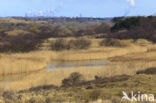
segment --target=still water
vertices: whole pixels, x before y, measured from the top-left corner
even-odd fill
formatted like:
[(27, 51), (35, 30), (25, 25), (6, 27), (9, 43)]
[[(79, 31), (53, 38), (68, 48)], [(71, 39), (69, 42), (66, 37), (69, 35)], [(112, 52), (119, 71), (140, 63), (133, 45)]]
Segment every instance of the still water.
[[(104, 66), (108, 63), (105, 61), (96, 60), (94, 61), (76, 61), (60, 62), (54, 62), (49, 65), (44, 69), (48, 72), (49, 72), (55, 69), (64, 69), (82, 67), (82, 66), (85, 67), (89, 67), (100, 66)], [(28, 73), (26, 74), (18, 74), (14, 75), (0, 76), (0, 85), (6, 85), (11, 82), (21, 80), (30, 75), (31, 74), (33, 73)], [(38, 72), (36, 72), (32, 74), (34, 74), (34, 75)]]
[(107, 64), (107, 62), (105, 61), (99, 61), (95, 60), (97, 61), (76, 61), (72, 62), (74, 61), (70, 62), (60, 62), (52, 64), (51, 64), (48, 66), (47, 66), (46, 70), (48, 71), (54, 69), (59, 69), (57, 68), (61, 69), (65, 69), (79, 67), (83, 66), (86, 67), (101, 66), (103, 66)]

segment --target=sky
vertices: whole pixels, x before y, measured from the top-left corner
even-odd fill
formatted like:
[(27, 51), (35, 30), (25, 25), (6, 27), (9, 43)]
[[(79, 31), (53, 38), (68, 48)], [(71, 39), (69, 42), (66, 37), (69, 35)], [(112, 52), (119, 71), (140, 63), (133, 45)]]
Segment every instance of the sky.
[(127, 16), (142, 16), (156, 14), (156, 8), (155, 3), (156, 5), (156, 0), (0, 0), (0, 17), (15, 16), (59, 16), (74, 17), (78, 16), (87, 17), (108, 17)]

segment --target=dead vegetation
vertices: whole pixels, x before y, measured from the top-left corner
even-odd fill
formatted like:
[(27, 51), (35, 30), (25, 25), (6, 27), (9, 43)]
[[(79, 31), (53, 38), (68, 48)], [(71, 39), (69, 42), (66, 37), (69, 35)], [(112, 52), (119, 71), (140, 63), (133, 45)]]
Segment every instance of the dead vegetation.
[(60, 51), (61, 50), (66, 50), (77, 49), (75, 50), (84, 49), (88, 49), (90, 47), (91, 43), (92, 42), (88, 39), (84, 38), (79, 38), (74, 40), (70, 40), (68, 41), (62, 38), (58, 39), (57, 39), (50, 44), (52, 50)]
[[(156, 82), (155, 76), (141, 75), (135, 75), (131, 76), (125, 75), (120, 75), (107, 78), (102, 78), (96, 79), (92, 81), (83, 81), (83, 83), (78, 81), (77, 81), (79, 77), (82, 74), (76, 73), (70, 73), (72, 74), (68, 77), (71, 78), (76, 78), (77, 83), (75, 85), (63, 87), (59, 87), (52, 85), (47, 85), (35, 87), (27, 90), (23, 90), (18, 92), (10, 91), (4, 91), (2, 94), (3, 101), (9, 103), (15, 102), (18, 103), (41, 103), (39, 102), (46, 103), (59, 103), (57, 102), (66, 103), (73, 102), (84, 103), (88, 103), (92, 102), (99, 103), (117, 103), (121, 100), (123, 88), (125, 89), (123, 90), (129, 93), (132, 91), (128, 89), (130, 88), (135, 91), (141, 91), (146, 93), (150, 92), (151, 93), (155, 93), (155, 92), (151, 90), (155, 90), (152, 87), (149, 91), (149, 88), (144, 88), (143, 91), (140, 87), (141, 84), (143, 86), (141, 87), (154, 86), (155, 84), (155, 80)], [(154, 81), (149, 81), (152, 80)], [(71, 81), (74, 82), (76, 81)]]
[(148, 74), (155, 75), (156, 73), (156, 67), (150, 67), (152, 68), (148, 68), (144, 70), (137, 71), (136, 74)]
[(99, 44), (100, 46), (104, 46), (117, 47), (125, 47), (127, 44), (122, 43), (121, 41), (116, 39), (109, 38), (107, 39), (102, 40)]

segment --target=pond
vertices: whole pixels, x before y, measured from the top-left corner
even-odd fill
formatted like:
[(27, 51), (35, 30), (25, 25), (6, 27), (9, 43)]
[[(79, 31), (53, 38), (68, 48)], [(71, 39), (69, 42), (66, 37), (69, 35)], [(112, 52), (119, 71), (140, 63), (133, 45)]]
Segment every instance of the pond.
[(55, 69), (65, 69), (79, 67), (83, 67), (81, 66), (86, 67), (101, 66), (105, 66), (107, 63), (108, 62), (101, 60), (96, 61), (98, 60), (94, 61), (73, 61), (63, 62), (53, 63), (48, 66), (47, 66), (46, 70), (49, 71)]
[[(106, 61), (102, 60), (97, 60), (93, 61), (76, 61), (60, 62), (54, 62), (46, 67), (45, 69), (48, 73), (49, 72), (55, 69), (66, 69), (70, 68), (85, 67), (89, 67), (100, 66), (104, 66), (108, 63)], [(7, 85), (11, 82), (21, 80), (30, 75), (30, 74), (34, 74), (34, 76), (37, 72), (33, 73), (25, 73), (13, 75), (1, 76), (0, 77), (0, 86), (3, 85)]]

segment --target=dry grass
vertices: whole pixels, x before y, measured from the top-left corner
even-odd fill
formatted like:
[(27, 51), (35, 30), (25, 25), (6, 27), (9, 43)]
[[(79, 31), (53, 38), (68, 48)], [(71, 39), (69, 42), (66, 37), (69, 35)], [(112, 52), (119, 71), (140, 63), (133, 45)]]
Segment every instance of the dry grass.
[[(5, 89), (11, 89), (18, 90), (27, 89), (35, 86), (48, 84), (61, 85), (61, 81), (72, 73), (74, 72), (78, 72), (82, 74), (85, 78), (86, 80), (90, 80), (94, 79), (95, 74), (96, 75), (104, 77), (108, 77), (112, 76), (125, 74), (129, 75), (133, 75), (137, 72), (136, 71), (145, 69), (151, 67), (156, 67), (156, 59), (155, 61), (156, 54), (154, 51), (150, 52), (148, 50), (156, 46), (151, 44), (147, 46), (142, 47), (132, 43), (130, 43), (130, 40), (124, 40), (121, 42), (126, 42), (130, 44), (128, 47), (121, 48), (109, 47), (101, 47), (97, 45), (100, 40), (93, 39), (93, 43), (90, 49), (86, 50), (80, 50), (76, 51), (72, 50), (68, 51), (61, 51), (57, 52), (44, 50), (42, 51), (35, 51), (27, 53), (4, 54), (1, 54), (0, 65), (1, 65), (0, 69), (1, 69), (0, 73), (4, 75), (5, 74), (10, 74), (26, 72), (38, 71), (38, 70), (42, 69), (44, 70), (35, 73), (33, 73), (25, 77), (24, 79), (8, 83), (9, 84), (5, 85)], [(46, 72), (44, 69), (49, 64), (53, 62), (61, 61), (88, 60), (97, 60), (99, 59), (108, 61), (108, 64), (104, 67), (100, 66), (94, 67), (80, 67), (69, 69), (56, 69), (50, 72)]]
[[(38, 52), (34, 52), (32, 53), (22, 53), (6, 54), (1, 54), (0, 63), (1, 67), (0, 65), (0, 75), (4, 75), (13, 74), (25, 73), (37, 71), (44, 69), (47, 65), (48, 64), (47, 61), (48, 61), (42, 52), (41, 51), (38, 55)], [(46, 55), (47, 57), (49, 56), (47, 55)]]
[(46, 67), (49, 64), (56, 61), (74, 61), (93, 60), (97, 60), (102, 59), (100, 60), (105, 60), (111, 57), (121, 56), (123, 55), (136, 53), (143, 52), (147, 51), (147, 48), (136, 46), (132, 46), (124, 48), (103, 47), (95, 47), (95, 45), (91, 48), (87, 50), (81, 50), (75, 51), (77, 50), (65, 51), (56, 52), (54, 51), (35, 51), (27, 53), (23, 53), (5, 54), (1, 54), (0, 65), (1, 65), (0, 70), (1, 68), (0, 75), (15, 74), (27, 72), (30, 72), (42, 69)]
[[(107, 66), (103, 67), (82, 67), (71, 69), (57, 69), (50, 71), (52, 72), (41, 71), (37, 73), (29, 75), (29, 76), (22, 80), (10, 83), (10, 84), (5, 86), (6, 89), (12, 89), (16, 90), (20, 89), (24, 89), (40, 85), (46, 85), (51, 84), (60, 86), (63, 79), (68, 77), (71, 73), (75, 72), (79, 72), (81, 74), (85, 77), (85, 80), (93, 80), (96, 74), (97, 75), (103, 77), (110, 77), (112, 76), (125, 74), (128, 75), (133, 75), (137, 72), (136, 71), (145, 69), (151, 67), (156, 67), (156, 65), (155, 61), (151, 62), (141, 61), (134, 61), (133, 63), (131, 62), (124, 63), (122, 62), (117, 62), (119, 63), (114, 62), (110, 62)], [(18, 87), (17, 85), (18, 83)]]
[[(92, 83), (88, 85), (87, 84), (85, 85), (75, 86), (63, 88), (55, 89), (56, 88), (51, 89), (47, 88), (42, 89), (38, 87), (35, 88), (38, 90), (28, 90), (21, 92), (16, 93), (15, 97), (20, 97), (22, 98), (16, 100), (20, 100), (20, 103), (29, 103), (25, 101), (33, 100), (45, 103), (43, 101), (47, 100), (53, 103), (57, 103), (58, 101), (62, 103), (69, 103), (69, 101), (73, 103), (86, 103), (85, 101), (89, 101), (87, 103), (118, 103), (120, 102), (123, 95), (122, 94), (122, 90), (126, 91), (127, 94), (131, 93), (132, 89), (136, 94), (139, 90), (140, 91), (143, 93), (149, 93), (156, 94), (155, 90), (156, 90), (155, 86), (156, 84), (156, 75), (135, 75), (130, 78), (131, 79), (121, 81), (107, 82), (100, 82)], [(129, 103), (128, 101), (124, 101), (124, 103)], [(5, 99), (9, 98), (8, 95)], [(135, 102), (133, 103), (137, 103), (139, 102)], [(10, 93), (8, 94), (11, 94), (11, 90)], [(155, 103), (156, 101), (154, 102), (151, 103)], [(87, 87), (92, 87), (90, 88)]]
[(14, 74), (25, 73), (37, 71), (43, 69), (45, 66), (46, 68), (46, 63), (40, 62), (42, 61), (33, 60), (29, 59), (31, 60), (17, 58), (17, 59), (11, 57), (5, 58), (2, 56), (2, 59), (0, 59), (0, 66), (1, 64), (0, 69), (1, 69), (0, 71), (0, 75), (9, 75)]

